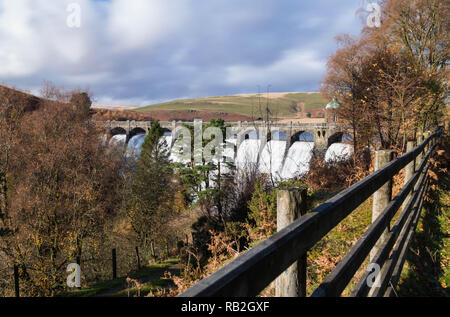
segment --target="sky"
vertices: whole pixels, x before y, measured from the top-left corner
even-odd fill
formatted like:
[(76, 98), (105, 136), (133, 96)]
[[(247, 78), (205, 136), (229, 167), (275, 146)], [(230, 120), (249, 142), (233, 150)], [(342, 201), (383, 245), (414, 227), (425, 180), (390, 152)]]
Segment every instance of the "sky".
[(273, 92), (317, 91), (325, 74), (327, 60), (336, 50), (335, 35), (344, 34), (358, 35), (363, 27), (363, 18), (356, 13), (363, 5), (361, 0), (79, 0), (0, 0), (0, 83), (38, 94), (45, 80), (68, 89), (78, 88), (90, 88), (96, 104), (141, 106), (175, 99), (253, 93), (269, 89)]

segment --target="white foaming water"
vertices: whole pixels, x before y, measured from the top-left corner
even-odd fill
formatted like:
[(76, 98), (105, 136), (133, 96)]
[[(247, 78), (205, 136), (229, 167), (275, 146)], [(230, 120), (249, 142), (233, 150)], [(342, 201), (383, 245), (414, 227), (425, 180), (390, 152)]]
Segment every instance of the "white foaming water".
[(351, 145), (350, 144), (340, 143), (333, 143), (328, 149), (325, 155), (324, 163), (335, 162), (337, 162), (346, 160), (350, 158), (352, 154), (353, 150)]
[[(135, 156), (136, 157), (140, 156), (141, 152), (142, 152), (142, 148), (146, 138), (146, 135), (142, 134), (141, 135), (137, 135), (130, 139), (127, 148), (126, 156), (129, 157)], [(170, 151), (170, 148), (172, 137), (170, 136), (162, 136), (159, 141), (159, 145), (163, 145), (165, 141), (165, 145)]]
[(284, 165), (282, 169), (281, 176), (282, 179), (290, 179), (301, 176), (305, 174), (309, 171), (309, 166), (314, 146), (314, 142), (306, 142), (298, 141), (291, 145), (291, 146), (286, 157)]
[(272, 140), (267, 143), (262, 152), (259, 161), (259, 171), (264, 174), (268, 174), (271, 173), (274, 179), (280, 179), (280, 176), (282, 168), (284, 156), (286, 148), (286, 141)]
[(125, 146), (126, 142), (126, 140), (127, 136), (123, 134), (119, 134), (121, 135), (116, 135), (111, 138), (109, 144), (111, 146), (117, 146), (115, 147), (121, 146)]
[(166, 148), (170, 150), (171, 149), (172, 137), (172, 136), (168, 135), (170, 136), (162, 136), (159, 141), (159, 142), (162, 146), (163, 145), (165, 141), (165, 144)]
[(249, 170), (257, 166), (258, 160), (258, 156), (260, 149), (261, 141), (256, 139), (247, 139), (242, 142), (237, 152), (235, 163), (238, 169), (247, 169)]
[[(215, 187), (217, 186), (217, 182), (216, 181), (218, 177), (219, 173), (219, 167), (218, 163), (216, 163), (217, 169), (210, 172), (209, 175), (209, 183), (210, 187)], [(220, 173), (221, 177), (222, 177), (227, 174), (231, 171), (227, 164), (223, 162), (221, 162), (220, 165)]]
[(179, 139), (174, 141), (174, 143), (171, 147), (170, 145), (173, 141), (172, 136), (164, 136), (161, 138), (165, 138), (169, 148), (171, 149), (170, 152), (169, 160), (174, 163), (181, 163), (186, 164), (190, 163), (190, 159), (186, 158), (184, 160), (181, 154), (182, 154), (183, 146)]
[(226, 160), (230, 161), (234, 161), (235, 155), (235, 150), (231, 147), (225, 147), (223, 151), (223, 155), (226, 159)]
[[(220, 144), (220, 145), (222, 152), (221, 156), (223, 156), (219, 159), (217, 156), (213, 156), (211, 159), (212, 163), (216, 164), (216, 166), (219, 162), (220, 160), (221, 164), (221, 165), (225, 166), (227, 164), (223, 161), (234, 161), (234, 158), (235, 152), (233, 147), (226, 143), (225, 143)], [(230, 169), (227, 169), (227, 173), (229, 170)], [(206, 160), (205, 156), (204, 157)]]
[(235, 162), (235, 159), (237, 151), (236, 152), (237, 139), (226, 139), (224, 144), (223, 145), (223, 155), (226, 161), (229, 162)]
[(139, 157), (141, 153), (143, 144), (145, 140), (146, 136), (147, 135), (141, 134), (133, 137), (129, 140), (127, 148), (126, 155), (128, 157)]
[(232, 139), (227, 139), (226, 138), (225, 143), (230, 143), (234, 145), (238, 144), (237, 143), (237, 139), (231, 138)]

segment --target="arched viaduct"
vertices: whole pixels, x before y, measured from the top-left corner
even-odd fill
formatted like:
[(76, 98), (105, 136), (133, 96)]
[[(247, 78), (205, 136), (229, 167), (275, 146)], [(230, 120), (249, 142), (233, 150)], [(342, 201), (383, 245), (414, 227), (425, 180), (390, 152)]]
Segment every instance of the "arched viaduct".
[[(233, 136), (236, 140), (237, 148), (246, 139), (255, 135), (255, 131), (266, 133), (268, 140), (273, 139), (287, 140), (287, 150), (295, 142), (300, 140), (300, 136), (305, 132), (309, 133), (309, 138), (313, 137), (316, 149), (326, 149), (333, 143), (340, 142), (340, 136), (347, 131), (345, 128), (335, 123), (300, 123), (296, 122), (282, 123), (275, 123), (262, 121), (252, 122), (240, 122), (228, 122), (225, 124), (231, 127)], [(109, 132), (110, 136), (121, 134), (127, 134), (127, 142), (134, 136), (138, 134), (146, 134), (151, 130), (152, 121), (107, 121), (105, 122), (96, 122), (97, 124), (105, 127)], [(175, 135), (177, 130), (186, 125), (193, 125), (195, 122), (189, 122), (174, 121), (170, 122), (160, 122), (161, 127), (168, 133)], [(200, 119), (195, 121), (204, 124), (208, 124), (208, 122), (202, 122)]]

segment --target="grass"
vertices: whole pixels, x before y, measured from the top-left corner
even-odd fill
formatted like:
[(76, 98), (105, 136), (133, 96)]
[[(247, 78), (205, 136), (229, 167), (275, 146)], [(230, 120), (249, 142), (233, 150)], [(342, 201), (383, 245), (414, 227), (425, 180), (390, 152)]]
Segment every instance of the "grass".
[[(247, 96), (230, 96), (212, 97), (191, 99), (179, 100), (144, 107), (134, 110), (138, 112), (153, 110), (211, 110), (257, 117), (262, 116), (259, 105), (261, 103), (261, 108), (265, 109), (268, 99), (262, 94), (260, 99), (257, 95)], [(324, 108), (327, 102), (322, 97), (319, 93), (292, 93), (276, 98), (270, 98), (269, 103), (269, 107), (274, 117), (296, 117), (298, 113), (296, 107), (298, 103), (304, 103), (305, 107), (305, 111), (320, 108)]]
[[(168, 287), (173, 285), (173, 281), (168, 279), (158, 278), (154, 278), (144, 283), (139, 291), (137, 287), (132, 287), (129, 289), (124, 289), (113, 295), (116, 297), (127, 297), (146, 296), (150, 293), (154, 293), (165, 289)], [(166, 270), (169, 271), (173, 274), (179, 275), (179, 270), (170, 270)]]
[[(400, 297), (423, 296), (450, 296), (450, 195), (449, 191), (450, 185), (450, 179), (447, 168), (449, 154), (443, 150), (439, 150), (433, 170), (430, 174), (430, 186), (423, 206), (422, 215), (408, 253), (399, 283), (396, 288), (395, 294)], [(360, 206), (331, 231), (308, 252), (308, 276), (307, 295), (311, 294), (364, 233), (371, 223), (372, 199), (370, 198)], [(348, 296), (364, 272), (369, 262), (368, 256), (341, 295)], [(313, 197), (317, 200), (316, 206), (336, 193), (316, 193)], [(403, 183), (401, 174), (397, 182)], [(391, 222), (394, 223), (400, 211)], [(448, 138), (446, 147), (448, 150)]]
[[(316, 288), (320, 285), (323, 280), (332, 270), (336, 265), (350, 250), (371, 224), (372, 206), (372, 198), (369, 198), (342, 221), (315, 245), (308, 253), (307, 282), (307, 296), (310, 296)], [(366, 259), (341, 296), (349, 296), (351, 291), (358, 281), (369, 261)], [(333, 196), (337, 193), (330, 193), (324, 196), (318, 192), (319, 201), (315, 204), (319, 204), (328, 198)]]
[[(450, 183), (450, 177), (448, 173), (448, 164), (449, 156), (448, 149), (449, 139), (447, 138), (444, 146), (446, 150), (440, 149), (434, 161), (434, 168), (429, 172), (430, 178), (430, 186), (424, 204), (419, 224), (411, 245), (396, 291), (396, 296), (450, 296), (450, 195), (449, 191)], [(308, 281), (307, 292), (309, 296), (358, 240), (371, 224), (372, 204), (372, 197), (355, 210), (331, 231), (308, 252)], [(360, 268), (341, 295), (349, 296), (367, 267), (369, 260), (368, 255)], [(317, 192), (313, 197), (316, 201), (316, 206), (336, 193), (323, 193)], [(394, 195), (403, 185), (403, 170), (395, 178), (396, 189)], [(393, 218), (391, 224), (395, 221), (401, 213), (400, 209)]]
[[(67, 292), (62, 295), (64, 297), (88, 297), (101, 296), (106, 293), (108, 297), (111, 296), (124, 297), (128, 296), (126, 288), (126, 278), (129, 277), (136, 280), (145, 279), (149, 279), (144, 283), (144, 287), (141, 291), (141, 296), (146, 295), (151, 291), (155, 291), (161, 288), (168, 287), (171, 283), (171, 281), (163, 278), (165, 272), (172, 266), (179, 263), (179, 259), (173, 258), (162, 262), (153, 264), (143, 267), (139, 271), (132, 272), (128, 275), (114, 280), (110, 280), (95, 284), (86, 288)], [(130, 297), (137, 293), (137, 288), (130, 288)], [(170, 270), (172, 274), (178, 274), (177, 270)]]
[(448, 152), (447, 159), (441, 159), (441, 170), (433, 169), (437, 177), (432, 177), (430, 183), (430, 189), (426, 197), (422, 211), (422, 216), (418, 225), (416, 233), (411, 244), (396, 292), (397, 296), (431, 296), (435, 297), (444, 296), (450, 296), (450, 197), (449, 189), (450, 187), (450, 177), (446, 168), (448, 164)]
[[(342, 221), (315, 245), (307, 254), (307, 296), (310, 296), (314, 291), (322, 282), (327, 275), (333, 270), (336, 265), (354, 245), (371, 224), (372, 204), (372, 198), (369, 198)], [(337, 194), (337, 192), (330, 192), (316, 191), (311, 196), (312, 203), (311, 210)], [(351, 291), (358, 281), (364, 272), (369, 262), (367, 258), (347, 287), (343, 292), (342, 296), (349, 296)], [(264, 297), (269, 296), (275, 296), (275, 284), (273, 281), (266, 289), (261, 292), (260, 296)]]

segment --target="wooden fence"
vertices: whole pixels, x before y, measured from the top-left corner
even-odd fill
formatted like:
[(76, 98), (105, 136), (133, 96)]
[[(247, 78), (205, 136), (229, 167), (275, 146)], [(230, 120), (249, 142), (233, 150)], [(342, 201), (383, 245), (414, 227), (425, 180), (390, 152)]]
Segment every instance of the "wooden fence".
[[(302, 213), (301, 193), (278, 193), (277, 223), (289, 221), (289, 224), (273, 235), (181, 294), (180, 297), (208, 297), (212, 296), (225, 297), (237, 297), (256, 296), (276, 278), (276, 296), (306, 296), (306, 278), (307, 252), (312, 247), (362, 203), (374, 194), (373, 222), (362, 236), (313, 293), (314, 297), (339, 296), (369, 255), (372, 271), (366, 271), (352, 292), (351, 296), (390, 296), (399, 278), (410, 242), (414, 233), (419, 219), (423, 201), (427, 189), (430, 160), (444, 129), (440, 128), (433, 133), (426, 133), (419, 139), (416, 148), (414, 142), (408, 142), (408, 152), (392, 161), (390, 151), (380, 151), (376, 153), (376, 171), (364, 179), (336, 195), (307, 214)], [(391, 200), (392, 179), (401, 169), (405, 169), (405, 185)], [(401, 207), (401, 213), (391, 228), (391, 223), (394, 216)]]

